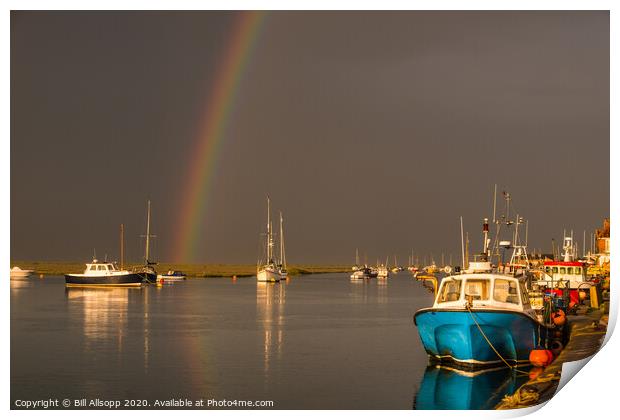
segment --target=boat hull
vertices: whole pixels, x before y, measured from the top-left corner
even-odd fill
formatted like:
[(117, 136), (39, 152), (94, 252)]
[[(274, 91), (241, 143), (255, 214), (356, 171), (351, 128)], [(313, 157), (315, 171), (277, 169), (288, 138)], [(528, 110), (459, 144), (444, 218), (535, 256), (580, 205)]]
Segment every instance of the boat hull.
[(133, 287), (142, 285), (143, 277), (140, 273), (130, 273), (128, 274), (101, 276), (90, 276), (66, 274), (65, 277), (67, 287), (78, 286), (133, 286)]
[[(434, 309), (430, 308), (418, 311), (413, 318), (426, 351), (435, 362), (447, 364), (469, 369), (486, 368), (497, 365), (506, 365), (502, 358), (510, 365), (529, 364), (529, 354), (546, 336), (546, 328), (524, 313), (513, 311), (483, 310), (477, 309), (470, 312), (465, 309)], [(487, 338), (495, 349), (490, 346)]]
[(269, 269), (261, 269), (263, 270), (258, 270), (257, 275), (257, 280), (263, 282), (275, 282), (280, 281), (280, 273), (277, 271)]
[(157, 278), (158, 281), (167, 282), (165, 283), (172, 282), (177, 282), (184, 281), (186, 280), (186, 276), (172, 276), (162, 275), (158, 275)]
[(24, 279), (29, 278), (32, 273), (32, 271), (27, 271), (23, 270), (25, 271), (11, 271), (10, 275), (10, 279)]

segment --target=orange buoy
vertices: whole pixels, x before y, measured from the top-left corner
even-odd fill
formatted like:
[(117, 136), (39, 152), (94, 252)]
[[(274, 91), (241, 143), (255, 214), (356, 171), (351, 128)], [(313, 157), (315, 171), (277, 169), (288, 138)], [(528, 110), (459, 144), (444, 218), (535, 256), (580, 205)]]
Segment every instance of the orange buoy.
[(553, 340), (551, 343), (551, 351), (554, 356), (557, 357), (557, 356), (563, 349), (563, 345), (560, 340)]
[(232, 282), (235, 283), (236, 283), (237, 279), (237, 275), (233, 275), (232, 278)]
[(576, 306), (576, 302), (574, 301), (570, 301), (569, 306), (568, 305), (569, 309), (572, 309)]
[(587, 295), (585, 291), (579, 291), (579, 300), (582, 301), (586, 299)]
[(552, 362), (553, 358), (553, 354), (549, 350), (538, 348), (531, 351), (529, 356), (529, 360), (531, 364), (537, 367), (542, 367), (546, 366)]
[(557, 310), (551, 314), (551, 319), (556, 326), (560, 326), (564, 325), (566, 321), (566, 317), (564, 311), (562, 310)]

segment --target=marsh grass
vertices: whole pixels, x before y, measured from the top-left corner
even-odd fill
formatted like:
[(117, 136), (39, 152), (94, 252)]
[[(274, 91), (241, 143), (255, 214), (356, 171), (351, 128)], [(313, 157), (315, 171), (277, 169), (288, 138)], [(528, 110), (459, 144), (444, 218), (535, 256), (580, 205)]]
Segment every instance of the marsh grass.
[[(216, 264), (184, 264), (158, 263), (155, 268), (160, 273), (164, 273), (170, 270), (175, 270), (184, 272), (190, 277), (202, 278), (215, 277), (231, 277), (235, 275), (238, 277), (248, 277), (256, 275), (256, 265)], [(46, 261), (42, 262), (24, 261), (11, 261), (11, 267), (18, 266), (23, 269), (30, 269), (34, 270), (36, 274), (51, 275), (63, 275), (69, 273), (80, 273), (84, 271), (85, 264), (77, 262), (64, 262)], [(325, 273), (341, 273), (350, 271), (350, 267), (339, 265), (290, 265), (287, 267), (289, 276), (294, 276)], [(126, 263), (124, 268), (129, 268), (133, 266), (140, 266), (140, 263)]]

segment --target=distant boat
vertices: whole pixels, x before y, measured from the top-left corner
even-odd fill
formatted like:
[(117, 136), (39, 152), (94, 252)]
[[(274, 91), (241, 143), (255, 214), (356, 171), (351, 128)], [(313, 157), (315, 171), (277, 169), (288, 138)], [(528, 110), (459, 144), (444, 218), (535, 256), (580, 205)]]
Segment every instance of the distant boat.
[(414, 261), (413, 248), (411, 254), (409, 258), (409, 263), (407, 269), (407, 270), (413, 274), (417, 272), (418, 270), (418, 265), (416, 262), (414, 265)]
[(264, 261), (259, 261), (257, 268), (257, 281), (264, 282), (275, 282), (280, 281), (281, 275), (280, 271), (274, 260), (273, 251), (274, 244), (272, 227), (270, 213), (270, 200), (267, 196), (267, 229), (265, 246), (266, 244), (266, 255)]
[(159, 274), (157, 277), (157, 281), (162, 282), (173, 282), (186, 280), (186, 274), (180, 271), (169, 270), (167, 273), (163, 274)]
[(390, 270), (394, 273), (397, 273), (401, 271), (403, 271), (403, 267), (399, 266), (397, 263), (396, 254), (394, 257), (394, 267)]
[(368, 279), (372, 277), (370, 268), (366, 266), (363, 267), (354, 271), (350, 276), (351, 280), (361, 280)]
[(100, 262), (95, 258), (91, 263), (87, 263), (85, 271), (81, 274), (65, 274), (66, 287), (77, 286), (141, 286), (143, 279), (141, 274), (124, 270), (119, 270), (114, 263), (104, 262)]
[(377, 277), (380, 278), (385, 278), (389, 277), (389, 270), (387, 266), (387, 258), (386, 260), (386, 264), (382, 264), (377, 267)]
[(28, 278), (33, 272), (33, 270), (23, 270), (16, 266), (14, 266), (10, 271), (10, 278), (13, 279), (21, 279)]

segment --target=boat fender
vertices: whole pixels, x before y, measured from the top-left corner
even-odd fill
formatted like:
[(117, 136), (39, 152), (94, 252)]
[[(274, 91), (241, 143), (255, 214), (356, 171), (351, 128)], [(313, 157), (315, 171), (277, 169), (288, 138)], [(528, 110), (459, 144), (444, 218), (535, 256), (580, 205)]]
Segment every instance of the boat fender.
[(556, 326), (560, 326), (564, 325), (566, 321), (566, 317), (564, 311), (562, 310), (557, 310), (551, 314), (551, 318), (553, 322)]
[(531, 364), (536, 367), (544, 367), (548, 365), (552, 362), (553, 358), (553, 354), (548, 350), (541, 348), (536, 348), (530, 352), (529, 359)]

